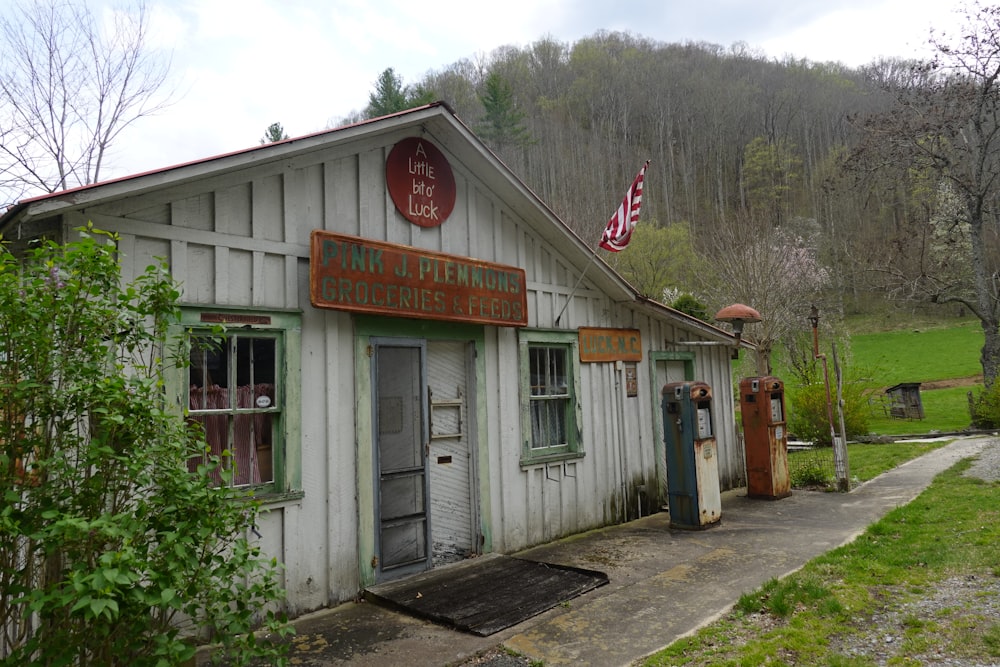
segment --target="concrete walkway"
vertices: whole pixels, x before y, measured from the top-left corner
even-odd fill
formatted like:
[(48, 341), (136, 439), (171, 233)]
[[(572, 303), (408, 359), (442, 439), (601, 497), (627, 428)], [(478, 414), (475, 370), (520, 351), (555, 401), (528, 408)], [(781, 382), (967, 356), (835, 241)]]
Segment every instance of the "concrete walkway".
[(990, 438), (962, 439), (890, 471), (847, 494), (801, 491), (777, 501), (747, 499), (744, 489), (723, 493), (721, 523), (702, 531), (671, 530), (663, 513), (540, 546), (520, 553), (520, 557), (604, 571), (611, 583), (493, 636), (477, 638), (366, 603), (352, 603), (297, 619), (292, 664), (317, 666), (339, 665), (437, 667), (460, 664), (484, 649), (501, 644), (549, 667), (560, 665), (591, 665), (605, 667), (630, 664), (723, 615), (740, 597), (776, 577), (787, 575), (822, 553), (849, 542), (887, 512), (912, 500), (940, 473), (962, 459), (976, 456)]

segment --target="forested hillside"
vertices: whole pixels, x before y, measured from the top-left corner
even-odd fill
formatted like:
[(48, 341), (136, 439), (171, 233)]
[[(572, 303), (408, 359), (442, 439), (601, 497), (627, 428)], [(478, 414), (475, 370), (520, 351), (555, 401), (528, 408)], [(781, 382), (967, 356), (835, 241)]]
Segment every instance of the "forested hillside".
[[(718, 234), (718, 229), (745, 217), (766, 218), (769, 224), (822, 229), (822, 259), (835, 265), (861, 229), (875, 225), (882, 210), (872, 207), (871, 192), (855, 188), (840, 175), (840, 160), (859, 139), (848, 118), (889, 107), (893, 98), (884, 88), (906, 72), (906, 63), (883, 61), (857, 71), (837, 64), (791, 60), (775, 61), (744, 47), (727, 49), (707, 43), (667, 44), (623, 33), (599, 33), (571, 45), (544, 38), (525, 48), (501, 48), (479, 62), (463, 61), (428, 75), (417, 87), (449, 103), (459, 116), (488, 142), (501, 158), (584, 239), (596, 242), (609, 216), (645, 158), (651, 160), (644, 195), (643, 222), (661, 226), (687, 224), (696, 246)], [(488, 78), (499, 77), (510, 86), (509, 106), (491, 119), (482, 99)], [(502, 132), (504, 121), (524, 129), (520, 134)]]
[[(764, 350), (787, 348), (794, 357), (795, 337), (804, 333), (810, 305), (818, 304), (827, 327), (845, 313), (918, 308), (937, 317), (975, 314), (988, 335), (983, 367), (1000, 365), (997, 217), (993, 204), (1000, 195), (1000, 91), (996, 83), (1000, 60), (1000, 7), (974, 6), (965, 12), (966, 29), (957, 43), (929, 35), (939, 57), (930, 63), (884, 59), (860, 68), (788, 58), (777, 61), (740, 44), (729, 48), (703, 43), (667, 44), (628, 33), (600, 32), (570, 45), (545, 37), (525, 47), (505, 47), (472, 61), (453, 63), (393, 93), (412, 104), (443, 99), (567, 224), (596, 249), (603, 228), (641, 165), (648, 159), (641, 222), (630, 246), (619, 254), (598, 251), (646, 296), (678, 307), (678, 296), (694, 301), (688, 312), (710, 313), (725, 303), (740, 302), (755, 306), (765, 318), (750, 334)], [(384, 110), (389, 91), (402, 85), (388, 69), (371, 99), (370, 109)]]

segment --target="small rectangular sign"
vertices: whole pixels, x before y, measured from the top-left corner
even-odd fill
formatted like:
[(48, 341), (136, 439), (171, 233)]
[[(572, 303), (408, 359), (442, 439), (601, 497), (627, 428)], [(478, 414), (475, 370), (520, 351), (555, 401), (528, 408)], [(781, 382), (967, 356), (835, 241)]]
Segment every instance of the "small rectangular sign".
[(311, 233), (310, 264), (310, 300), (315, 307), (394, 316), (491, 324), (501, 326), (527, 326), (526, 275), (524, 269), (409, 247), (318, 230)]
[(641, 331), (634, 329), (593, 328), (580, 327), (579, 332), (579, 353), (581, 362), (641, 361), (642, 357)]
[(625, 375), (626, 397), (638, 397), (638, 374), (636, 364), (633, 362), (625, 364)]
[(255, 324), (262, 325), (271, 325), (271, 317), (264, 315), (245, 314), (235, 313), (213, 313), (201, 313), (200, 318), (200, 322), (211, 323), (245, 325), (251, 325)]

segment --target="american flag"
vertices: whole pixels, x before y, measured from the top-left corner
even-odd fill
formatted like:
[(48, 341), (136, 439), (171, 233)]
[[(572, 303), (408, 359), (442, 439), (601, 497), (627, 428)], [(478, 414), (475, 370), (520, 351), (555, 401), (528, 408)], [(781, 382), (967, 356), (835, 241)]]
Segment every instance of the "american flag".
[(603, 233), (599, 246), (614, 253), (623, 250), (629, 242), (633, 231), (639, 219), (641, 204), (644, 175), (650, 161), (648, 159), (640, 170), (625, 196), (623, 201), (609, 221)]

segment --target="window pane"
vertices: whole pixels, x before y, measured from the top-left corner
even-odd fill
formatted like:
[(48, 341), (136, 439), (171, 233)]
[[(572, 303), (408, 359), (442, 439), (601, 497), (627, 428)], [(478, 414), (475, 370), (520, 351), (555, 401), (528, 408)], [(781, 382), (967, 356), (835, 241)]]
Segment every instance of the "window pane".
[(568, 444), (566, 436), (566, 408), (568, 404), (568, 399), (532, 400), (531, 407), (532, 431), (532, 448), (559, 446)]
[(531, 395), (542, 395), (544, 392), (545, 381), (544, 370), (546, 366), (545, 362), (546, 352), (545, 348), (529, 348)]
[(551, 395), (565, 395), (567, 391), (566, 366), (566, 352), (562, 349), (548, 348), (549, 362), (549, 389), (548, 393)]
[(206, 336), (192, 337), (189, 374), (192, 391), (190, 408), (195, 409), (224, 409), (230, 407), (229, 394), (226, 390), (228, 386), (228, 339), (214, 339)]
[[(279, 423), (276, 380), (277, 339), (273, 337), (234, 335), (214, 339), (207, 336), (191, 336), (191, 364), (189, 374), (189, 409), (192, 413), (191, 420), (202, 424), (210, 455), (225, 456), (224, 466), (233, 469), (233, 485), (251, 485), (273, 481), (275, 431)], [(202, 411), (214, 411), (208, 415)]]
[(569, 403), (568, 348), (549, 346), (530, 346), (529, 351), (529, 369), (531, 380), (530, 414), (532, 431), (531, 448), (541, 448), (567, 445), (567, 418)]

